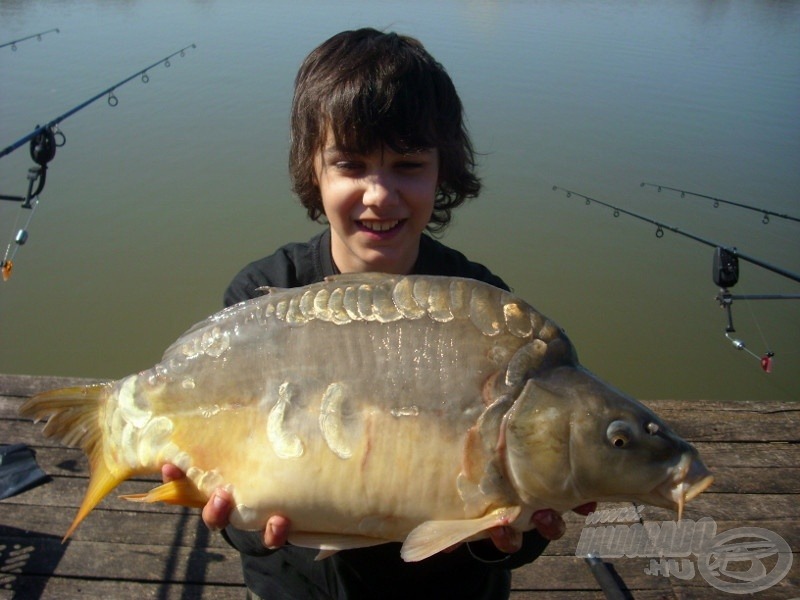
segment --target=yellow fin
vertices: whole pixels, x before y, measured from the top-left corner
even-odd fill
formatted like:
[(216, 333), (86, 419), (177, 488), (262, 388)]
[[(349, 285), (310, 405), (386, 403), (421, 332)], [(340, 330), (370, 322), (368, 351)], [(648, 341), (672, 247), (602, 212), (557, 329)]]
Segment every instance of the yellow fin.
[(84, 518), (96, 507), (99, 502), (117, 486), (132, 474), (129, 472), (122, 474), (113, 474), (107, 469), (101, 455), (100, 460), (96, 460), (90, 455), (90, 476), (89, 485), (83, 499), (82, 503), (76, 516), (62, 540), (63, 544), (73, 533)]
[(131, 469), (122, 468), (114, 472), (109, 469), (103, 455), (103, 437), (99, 422), (99, 410), (105, 403), (112, 388), (110, 383), (60, 389), (39, 394), (28, 400), (21, 406), (19, 411), (22, 416), (32, 418), (36, 421), (48, 419), (44, 431), (47, 437), (57, 439), (69, 446), (79, 446), (89, 458), (90, 478), (88, 487), (78, 512), (62, 541), (66, 541), (92, 509), (113, 489), (132, 474)]
[(493, 527), (508, 525), (515, 520), (521, 511), (521, 507), (506, 507), (495, 510), (480, 518), (465, 520), (454, 520), (426, 521), (412, 530), (406, 538), (401, 549), (401, 557), (408, 562), (415, 562), (424, 559), (459, 543), (473, 539), (479, 534)]
[(130, 501), (151, 503), (160, 502), (198, 508), (204, 507), (208, 500), (207, 496), (197, 488), (191, 480), (187, 478), (182, 478), (165, 483), (143, 494), (131, 494), (119, 496), (121, 498)]

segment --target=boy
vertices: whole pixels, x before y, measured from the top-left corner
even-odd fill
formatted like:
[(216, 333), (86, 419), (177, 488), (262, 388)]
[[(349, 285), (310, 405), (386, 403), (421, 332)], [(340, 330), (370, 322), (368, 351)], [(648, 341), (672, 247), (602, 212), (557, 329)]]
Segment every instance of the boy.
[[(416, 39), (370, 29), (342, 32), (323, 43), (308, 56), (297, 74), (291, 120), (290, 169), (294, 191), (312, 219), (329, 223), (325, 230), (305, 243), (287, 244), (272, 255), (247, 265), (234, 279), (225, 293), (225, 306), (257, 296), (260, 286), (293, 287), (314, 283), (336, 273), (377, 271), (401, 274), (428, 274), (471, 277), (508, 290), (508, 285), (484, 267), (422, 233), (446, 228), (453, 209), (480, 192), (471, 143), (463, 122), (461, 102), (448, 75)], [(521, 536), (504, 526), (493, 529), (490, 540), (466, 543), (416, 564), (401, 561), (398, 543), (345, 551), (315, 563), (316, 550), (285, 545), (291, 522), (280, 514), (271, 517), (264, 532), (244, 532), (228, 527), (223, 535), (241, 553), (248, 598), (506, 598), (510, 591), (510, 570), (536, 559), (550, 540), (563, 535), (564, 521), (553, 511), (539, 511), (533, 516), (537, 528)], [(204, 521), (212, 528), (226, 527), (232, 500), (226, 490), (218, 490), (203, 510)], [(167, 467), (164, 472), (165, 480), (183, 475)]]

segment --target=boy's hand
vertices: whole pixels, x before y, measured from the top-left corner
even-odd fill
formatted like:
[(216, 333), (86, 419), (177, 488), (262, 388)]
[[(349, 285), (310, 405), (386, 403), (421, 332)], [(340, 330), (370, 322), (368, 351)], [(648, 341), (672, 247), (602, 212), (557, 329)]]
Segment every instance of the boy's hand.
[[(214, 492), (202, 511), (202, 519), (208, 528), (214, 530), (221, 530), (229, 524), (229, 514), (233, 507), (233, 500), (229, 491), (224, 488), (218, 488)], [(286, 542), (290, 523), (288, 519), (279, 515), (273, 515), (268, 521), (264, 531), (263, 542), (266, 548), (273, 549), (283, 546)], [(171, 481), (185, 477), (184, 473), (176, 466), (166, 463), (162, 468), (162, 478), (165, 483)]]
[[(551, 541), (561, 538), (566, 530), (566, 525), (562, 517), (555, 511), (546, 509), (534, 512), (531, 518), (531, 522), (543, 537)], [(521, 547), (523, 534), (509, 527), (496, 527), (489, 530), (490, 538), (496, 547), (501, 551), (509, 554), (518, 551)], [(572, 509), (578, 514), (587, 515), (596, 509), (597, 503), (591, 502)]]

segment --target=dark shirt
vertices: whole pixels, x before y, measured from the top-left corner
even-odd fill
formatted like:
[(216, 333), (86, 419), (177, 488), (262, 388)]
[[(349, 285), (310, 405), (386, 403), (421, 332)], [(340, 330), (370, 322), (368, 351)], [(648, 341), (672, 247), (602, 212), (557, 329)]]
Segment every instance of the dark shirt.
[[(269, 286), (283, 288), (299, 287), (322, 281), (325, 277), (339, 273), (331, 257), (330, 229), (326, 229), (305, 243), (290, 243), (278, 249), (274, 254), (248, 264), (235, 277), (224, 294), (225, 306), (259, 296), (258, 287)], [(423, 234), (420, 244), (420, 252), (411, 274), (465, 277), (479, 280), (509, 290), (505, 282), (482, 265), (468, 260), (463, 254)]]
[[(261, 532), (245, 532), (229, 527), (224, 531), (225, 538), (241, 553), (245, 583), (252, 592), (265, 599), (407, 599), (492, 599), (507, 598), (510, 592), (510, 570), (533, 561), (549, 543), (536, 531), (526, 532), (521, 550), (511, 555), (502, 554), (487, 540), (464, 544), (451, 553), (440, 553), (419, 562), (407, 563), (400, 558), (400, 543), (391, 543), (368, 548), (342, 551), (324, 560), (314, 561), (317, 550), (288, 545), (274, 552), (263, 547)], [(326, 229), (306, 243), (294, 243), (281, 247), (274, 254), (249, 264), (236, 275), (223, 297), (226, 306), (258, 296), (257, 288), (265, 286), (292, 288), (321, 281), (324, 277), (339, 273), (331, 257), (330, 230)], [(480, 280), (508, 290), (508, 286), (484, 266), (470, 261), (462, 254), (423, 234), (413, 274), (422, 274), (467, 277)]]

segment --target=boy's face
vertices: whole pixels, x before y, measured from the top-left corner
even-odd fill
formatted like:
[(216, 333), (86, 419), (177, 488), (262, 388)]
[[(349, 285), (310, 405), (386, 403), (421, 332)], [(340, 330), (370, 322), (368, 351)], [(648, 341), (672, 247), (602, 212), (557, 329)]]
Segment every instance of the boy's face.
[(332, 253), (335, 264), (342, 273), (376, 271), (401, 274), (409, 274), (417, 258), (420, 236), (429, 222), (433, 210), (439, 172), (439, 158), (436, 148), (407, 154), (400, 154), (385, 146), (369, 154), (351, 154), (337, 147), (330, 133), (326, 143), (315, 158), (314, 168), (325, 214), (331, 226), (332, 238)]

